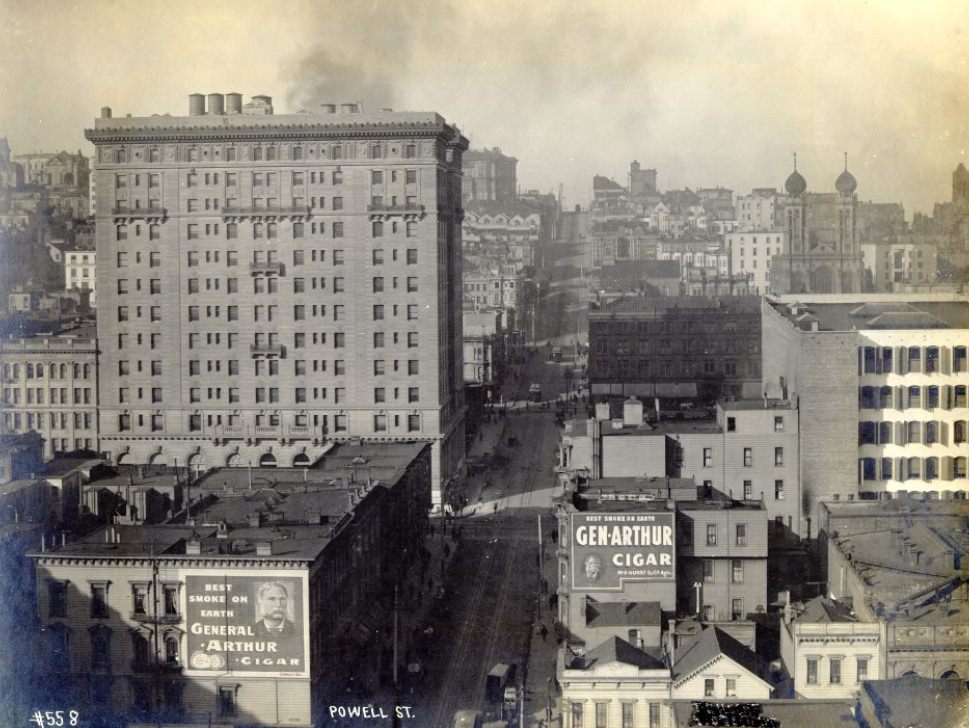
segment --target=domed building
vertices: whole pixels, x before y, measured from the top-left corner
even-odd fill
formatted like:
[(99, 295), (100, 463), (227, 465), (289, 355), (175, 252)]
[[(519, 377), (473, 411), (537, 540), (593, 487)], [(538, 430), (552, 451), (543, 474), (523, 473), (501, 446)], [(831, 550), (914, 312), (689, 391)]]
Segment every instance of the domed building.
[(785, 182), (786, 198), (781, 204), (781, 218), (787, 242), (784, 254), (772, 259), (770, 289), (777, 294), (822, 293), (856, 293), (862, 291), (863, 265), (857, 230), (857, 181), (848, 169), (845, 154), (845, 168), (835, 180), (833, 193), (807, 193), (807, 180), (797, 169), (797, 162), (795, 154), (794, 169)]

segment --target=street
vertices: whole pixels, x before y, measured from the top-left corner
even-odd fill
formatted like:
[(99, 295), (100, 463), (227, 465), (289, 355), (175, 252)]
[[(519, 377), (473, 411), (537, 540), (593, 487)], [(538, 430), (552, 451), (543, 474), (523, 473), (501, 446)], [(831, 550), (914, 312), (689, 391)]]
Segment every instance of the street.
[(445, 584), (445, 594), (434, 622), (435, 633), (426, 653), (426, 677), (421, 699), (413, 701), (422, 715), (433, 716), (421, 725), (448, 727), (455, 711), (466, 708), (493, 711), (497, 706), (485, 704), (485, 679), (489, 670), (498, 662), (516, 663), (520, 682), (527, 655), (530, 631), (537, 622), (541, 581), (538, 569), (538, 517), (541, 513), (546, 534), (551, 526), (551, 503), (556, 480), (552, 470), (557, 432), (550, 412), (510, 415), (507, 433), (521, 441), (518, 447), (501, 447), (503, 466), (482, 476), (490, 481), (472, 512), (454, 521), (460, 533), (458, 549)]

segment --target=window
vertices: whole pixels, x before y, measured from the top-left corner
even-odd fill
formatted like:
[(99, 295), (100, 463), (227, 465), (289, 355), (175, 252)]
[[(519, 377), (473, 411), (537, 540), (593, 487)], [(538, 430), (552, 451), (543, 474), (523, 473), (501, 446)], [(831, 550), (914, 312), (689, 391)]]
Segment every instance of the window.
[(383, 277), (374, 277), (372, 281), (372, 291), (375, 293), (384, 292), (384, 281)]
[(172, 634), (168, 634), (164, 639), (165, 651), (165, 662), (170, 665), (177, 665), (179, 661), (179, 642), (178, 637)]
[(717, 524), (706, 524), (706, 546), (717, 546)]
[(572, 728), (584, 728), (583, 719), (583, 709), (584, 707), (582, 703), (574, 702), (571, 705)]
[(374, 389), (374, 403), (382, 403), (386, 401), (385, 388), (379, 387)]
[(419, 387), (408, 387), (408, 403), (415, 403), (419, 401)]
[[(344, 227), (342, 222), (335, 222), (331, 224), (332, 236), (334, 238), (344, 238)], [(337, 198), (334, 198), (334, 202), (335, 202)]]
[(752, 448), (743, 448), (743, 461), (744, 467), (752, 467), (753, 463)]
[(856, 681), (860, 683), (868, 679), (869, 657), (856, 657)]
[(408, 360), (408, 375), (419, 375), (419, 362), (416, 360)]
[(743, 598), (733, 598), (731, 601), (731, 619), (735, 621), (741, 620), (744, 618), (743, 605)]
[(715, 565), (713, 559), (705, 559), (702, 561), (703, 575), (703, 581), (709, 583), (715, 582)]
[(136, 615), (146, 615), (148, 612), (148, 584), (137, 583), (139, 584), (132, 584), (132, 597), (133, 613)]
[(407, 428), (408, 432), (416, 432), (420, 431), (421, 427), (420, 422), (420, 415), (412, 414), (408, 415)]
[(775, 480), (774, 483), (775, 500), (784, 500), (784, 480)]
[(632, 703), (625, 702), (621, 704), (621, 728), (634, 728), (634, 704)]
[(784, 466), (784, 456), (783, 447), (774, 447), (774, 462), (775, 466)]
[(726, 678), (726, 697), (733, 698), (737, 696), (737, 682), (735, 678)]
[(383, 237), (384, 233), (384, 226), (382, 221), (374, 221), (372, 224), (372, 237), (374, 238)]
[(236, 688), (232, 686), (220, 686), (218, 689), (218, 709), (219, 717), (234, 717), (236, 714), (235, 698)]
[(829, 661), (829, 680), (830, 684), (842, 684), (842, 659), (832, 657)]
[(703, 467), (712, 467), (713, 463), (712, 452), (712, 448), (703, 448)]
[(753, 500), (753, 484), (751, 480), (743, 480), (743, 500)]
[(649, 708), (648, 712), (649, 718), (649, 728), (660, 728), (661, 719), (660, 710), (661, 707), (659, 703), (649, 703)]
[(383, 414), (374, 415), (374, 432), (383, 432), (387, 430), (387, 416)]
[(727, 417), (727, 432), (736, 432), (736, 417)]
[(406, 254), (406, 264), (411, 265), (416, 265), (418, 261), (418, 253), (417, 249), (407, 249)]
[(407, 277), (407, 292), (418, 292), (418, 286), (417, 277)]
[(741, 546), (747, 546), (746, 529), (746, 524), (736, 524), (735, 529), (736, 541), (736, 545)]
[(49, 599), (48, 610), (48, 616), (52, 618), (67, 618), (67, 583), (60, 581), (50, 581), (48, 584), (48, 595)]
[(178, 603), (178, 585), (163, 585), (163, 591), (164, 613), (167, 616), (176, 616), (179, 614)]
[(731, 582), (737, 584), (743, 583), (744, 565), (743, 560), (737, 559), (733, 559), (731, 562)]
[(704, 681), (704, 697), (715, 697), (715, 679), (711, 678), (705, 678)]

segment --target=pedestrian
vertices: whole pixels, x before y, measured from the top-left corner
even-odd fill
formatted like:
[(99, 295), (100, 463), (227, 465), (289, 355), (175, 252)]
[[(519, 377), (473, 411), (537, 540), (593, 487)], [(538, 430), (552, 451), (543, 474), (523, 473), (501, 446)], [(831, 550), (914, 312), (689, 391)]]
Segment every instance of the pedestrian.
[(541, 636), (543, 642), (545, 642), (548, 634), (548, 629), (544, 623), (541, 623), (539, 632)]

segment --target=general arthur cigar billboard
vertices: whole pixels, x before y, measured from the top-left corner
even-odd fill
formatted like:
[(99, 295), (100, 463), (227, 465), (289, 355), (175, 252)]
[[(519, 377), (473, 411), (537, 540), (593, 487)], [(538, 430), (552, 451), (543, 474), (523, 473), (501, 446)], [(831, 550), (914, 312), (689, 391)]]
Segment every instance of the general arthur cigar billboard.
[(572, 585), (575, 590), (594, 591), (621, 590), (624, 581), (675, 581), (674, 515), (670, 512), (657, 513), (573, 513), (571, 523), (571, 549)]
[(211, 574), (207, 575), (186, 575), (188, 670), (209, 673), (237, 672), (307, 674), (306, 639), (307, 622), (304, 607), (304, 585), (302, 579), (294, 576), (244, 576)]

